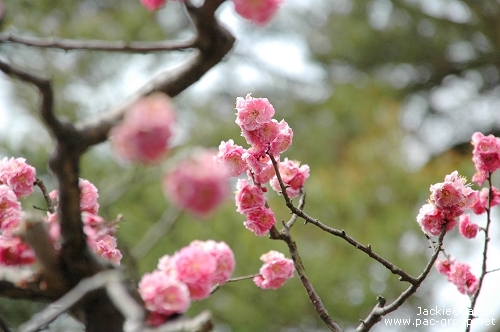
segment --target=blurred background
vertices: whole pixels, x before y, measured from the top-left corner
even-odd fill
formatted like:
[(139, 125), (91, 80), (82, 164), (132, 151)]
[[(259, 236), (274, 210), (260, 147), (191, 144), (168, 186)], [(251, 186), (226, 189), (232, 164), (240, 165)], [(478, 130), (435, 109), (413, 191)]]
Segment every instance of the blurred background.
[[(232, 198), (210, 218), (202, 221), (188, 214), (179, 214), (164, 198), (159, 179), (179, 153), (192, 146), (217, 147), (222, 140), (234, 139), (237, 144), (246, 145), (234, 121), (236, 96), (267, 97), (276, 109), (276, 120), (285, 119), (294, 131), (294, 142), (284, 156), (311, 166), (311, 176), (306, 183), (307, 201), (305, 211), (327, 225), (343, 230), (414, 276), (419, 274), (430, 254), (427, 241), (414, 218), (429, 195), (429, 186), (455, 170), (470, 179), (475, 172), (471, 159), (470, 137), (475, 130), (500, 135), (500, 0), (285, 0), (281, 10), (267, 27), (257, 27), (235, 15), (232, 2), (224, 3), (218, 12), (219, 20), (239, 39), (228, 56), (197, 83), (174, 100), (179, 123), (173, 150), (161, 166), (145, 167), (124, 163), (114, 156), (107, 142), (88, 152), (82, 162), (82, 176), (100, 188), (100, 214), (111, 221), (120, 213), (125, 216), (117, 235), (124, 258), (121, 264), (134, 281), (155, 268), (159, 256), (173, 253), (195, 239), (225, 241), (234, 249), (237, 263), (234, 276), (256, 273), (260, 266), (259, 256), (271, 249), (286, 252), (286, 244), (257, 237), (243, 227), (243, 216), (237, 213)], [(158, 72), (179, 64), (190, 52), (135, 54), (40, 49), (6, 43), (0, 45), (0, 56), (53, 78), (57, 114), (72, 121), (85, 119), (117, 104)], [(192, 31), (181, 4), (173, 1), (156, 13), (147, 12), (137, 0), (91, 0), (57, 1), (2, 0), (0, 32), (28, 36), (134, 41), (190, 38)], [(408, 286), (380, 265), (341, 241), (309, 225), (297, 224), (292, 230), (309, 276), (328, 310), (346, 331), (352, 331), (374, 306), (378, 294), (392, 301)], [(227, 284), (210, 298), (193, 304), (187, 315), (193, 316), (205, 308), (213, 313), (217, 331), (326, 331), (296, 276), (278, 291), (261, 291), (249, 280)], [(37, 94), (33, 88), (0, 74), (0, 156), (25, 157), (50, 189), (55, 182), (46, 165), (53, 142), (37, 117)], [(435, 271), (406, 305), (386, 318), (417, 318), (418, 308), (466, 308), (470, 301)], [(482, 237), (465, 241), (455, 229), (444, 241), (447, 252), (472, 266), (473, 273), (479, 274)], [(0, 315), (14, 326), (25, 320), (43, 305), (0, 298)], [(499, 272), (488, 275), (477, 308), (492, 309), (500, 320)], [(463, 331), (463, 326), (388, 327), (382, 320), (374, 331)], [(498, 213), (494, 211), (489, 269), (500, 268)], [(278, 220), (290, 218), (281, 198), (269, 191), (268, 198)], [(78, 330), (60, 321), (50, 329), (63, 331)], [(42, 204), (40, 195), (22, 204)], [(479, 325), (472, 331), (500, 331)], [(484, 226), (484, 216), (474, 219)]]

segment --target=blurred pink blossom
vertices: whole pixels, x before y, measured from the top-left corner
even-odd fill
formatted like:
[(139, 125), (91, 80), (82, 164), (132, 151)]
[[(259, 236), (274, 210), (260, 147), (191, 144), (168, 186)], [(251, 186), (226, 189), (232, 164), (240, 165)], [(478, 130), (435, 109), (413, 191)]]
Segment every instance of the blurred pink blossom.
[(475, 132), (472, 136), (472, 145), (474, 146), (472, 159), (474, 163), (477, 173), (473, 176), (472, 181), (482, 185), (488, 176), (488, 172), (493, 172), (500, 168), (500, 139), (492, 135), (485, 136), (479, 132)]
[(29, 245), (25, 243), (18, 237), (6, 237), (0, 234), (0, 265), (12, 266), (27, 265), (33, 264), (36, 260), (36, 257), (33, 251)]
[(250, 20), (255, 23), (259, 25), (263, 25), (267, 24), (276, 13), (283, 0), (233, 0), (235, 7), (235, 11), (240, 15), (245, 18)]
[(112, 144), (117, 154), (124, 159), (130, 161), (137, 161), (146, 164), (157, 163), (167, 152), (172, 135), (175, 118), (174, 112), (169, 97), (164, 94), (156, 93), (139, 100), (130, 107), (123, 120), (120, 124), (114, 127), (110, 132)]
[(178, 163), (174, 168), (165, 174), (163, 182), (163, 188), (167, 197), (175, 204), (200, 217), (206, 217), (217, 208), (227, 197), (229, 193), (229, 183), (226, 169), (216, 163), (213, 152), (208, 150), (198, 150), (187, 158)]
[(164, 6), (166, 2), (166, 0), (140, 0), (141, 4), (147, 9), (151, 11), (154, 11)]

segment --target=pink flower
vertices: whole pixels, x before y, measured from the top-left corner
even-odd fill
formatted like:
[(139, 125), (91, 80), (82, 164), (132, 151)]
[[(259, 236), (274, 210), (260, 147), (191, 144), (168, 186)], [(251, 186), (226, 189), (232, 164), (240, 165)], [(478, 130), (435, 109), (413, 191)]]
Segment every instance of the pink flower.
[(430, 186), (431, 195), (430, 198), (430, 202), (436, 206), (442, 213), (446, 217), (450, 219), (460, 216), (465, 210), (473, 206), (477, 197), (477, 192), (471, 189), (469, 185), (466, 184), (466, 179), (459, 176), (457, 171), (455, 171), (445, 177), (445, 181), (442, 183), (438, 183)]
[[(310, 170), (308, 165), (299, 166), (301, 162), (288, 160), (286, 157), (284, 161), (279, 163), (278, 168), (283, 182), (287, 188), (286, 190), (289, 197), (293, 198), (298, 196), (300, 192), (300, 189), (304, 184), (309, 175)], [(282, 191), (277, 177), (276, 176), (271, 179), (270, 183), (272, 188), (277, 192), (281, 194)]]
[(435, 205), (431, 204), (424, 204), (419, 211), (417, 217), (417, 221), (421, 227), (423, 231), (429, 235), (435, 236), (439, 235), (445, 223), (448, 222), (446, 225), (446, 231), (450, 231), (456, 224), (455, 219), (446, 219), (443, 215), (441, 211)]
[(166, 0), (140, 0), (140, 1), (145, 8), (151, 11), (154, 11), (164, 6), (166, 2)]
[(470, 216), (469, 214), (465, 214), (459, 217), (459, 230), (463, 237), (467, 239), (475, 238), (478, 232), (479, 228), (477, 224), (470, 221)]
[(116, 265), (120, 265), (120, 260), (122, 259), (122, 255), (120, 251), (116, 248), (117, 246), (116, 239), (109, 235), (105, 235), (99, 240), (95, 243), (95, 247), (94, 252), (101, 257), (111, 262)]
[(257, 207), (265, 207), (266, 199), (263, 192), (261, 187), (255, 185), (249, 184), (247, 179), (239, 179), (236, 186), (237, 190), (235, 196), (235, 200), (237, 208), (236, 211), (242, 214), (245, 214)]
[(92, 183), (87, 180), (79, 178), (80, 196), (80, 207), (81, 211), (85, 211), (89, 212), (93, 214), (97, 214), (99, 208), (99, 204), (97, 203), (97, 199), (99, 196), (97, 188)]
[(121, 123), (113, 128), (110, 133), (112, 137), (112, 144), (117, 154), (125, 160), (136, 161), (146, 164), (156, 163), (166, 154), (172, 135), (173, 126), (175, 122), (175, 116), (170, 102), (170, 98), (160, 92), (141, 99), (131, 106)]
[(478, 285), (478, 281), (476, 277), (470, 272), (470, 267), (467, 263), (455, 262), (450, 265), (450, 269), (448, 275), (448, 279), (457, 286), (460, 293), (465, 294), (474, 294), (477, 290)]
[(172, 170), (165, 175), (163, 183), (164, 192), (175, 204), (187, 210), (200, 217), (205, 217), (217, 208), (226, 198), (229, 193), (229, 187), (227, 174), (225, 169), (220, 167), (213, 159), (214, 155), (207, 150), (201, 150), (177, 164)]
[(21, 205), (14, 191), (8, 186), (4, 184), (0, 184), (0, 228), (4, 231), (10, 232), (17, 227), (17, 225), (21, 217)]
[(283, 119), (278, 125), (278, 132), (275, 138), (271, 143), (269, 152), (276, 158), (282, 153), (286, 151), (292, 142), (293, 136), (293, 131)]
[(195, 241), (191, 242), (190, 246), (198, 246), (207, 252), (215, 258), (216, 262), (216, 268), (214, 272), (213, 285), (218, 284), (223, 284), (227, 282), (231, 276), (234, 270), (235, 265), (235, 261), (233, 252), (229, 246), (224, 242), (216, 242), (212, 240), (206, 241)]
[(146, 309), (155, 312), (166, 315), (170, 315), (176, 313), (183, 313), (189, 308), (190, 304), (189, 291), (186, 284), (173, 277), (166, 274), (161, 271), (155, 270), (154, 272), (145, 274), (139, 283), (138, 288), (139, 293), (145, 304)]
[(263, 124), (260, 128), (250, 131), (242, 128), (242, 136), (246, 139), (247, 143), (251, 145), (262, 146), (269, 146), (271, 142), (275, 140), (279, 132), (279, 125), (277, 121), (271, 118), (271, 121)]
[[(478, 215), (484, 213), (488, 207), (489, 193), (489, 188), (483, 188), (482, 190), (477, 192), (477, 196), (476, 201), (472, 207), (473, 212)], [(500, 202), (500, 192), (496, 187), (492, 186), (493, 197), (491, 203), (491, 207), (498, 205)]]
[(0, 184), (2, 183), (8, 185), (14, 192), (18, 198), (26, 197), (34, 192), (34, 183), (36, 179), (36, 172), (35, 168), (27, 164), (25, 158), (9, 158), (5, 157), (0, 162)]
[(499, 168), (500, 168), (500, 139), (492, 135), (484, 136), (481, 132), (477, 132), (472, 135), (472, 145), (474, 146), (472, 159), (475, 165), (477, 171), (471, 180), (481, 185), (482, 185), (488, 175), (488, 172), (493, 172)]
[(240, 15), (245, 18), (250, 20), (255, 23), (259, 25), (263, 25), (267, 24), (276, 13), (283, 0), (233, 0), (235, 7), (235, 11)]
[(201, 247), (195, 244), (183, 248), (173, 256), (178, 278), (188, 286), (190, 293), (191, 300), (199, 300), (209, 297), (215, 276), (215, 272), (217, 268), (217, 259)]
[(266, 98), (255, 98), (251, 97), (251, 94), (247, 94), (246, 98), (239, 97), (236, 99), (236, 103), (237, 117), (236, 122), (240, 128), (249, 131), (255, 130), (260, 128), (269, 123), (274, 115), (275, 111), (273, 107)]
[(249, 230), (253, 232), (258, 236), (262, 236), (266, 235), (271, 228), (275, 225), (276, 221), (274, 214), (271, 209), (263, 206), (261, 207), (257, 207), (251, 210), (247, 214), (247, 219), (244, 223), (244, 226)]
[(0, 234), (0, 265), (15, 266), (24, 265), (28, 265), (32, 264), (36, 261), (36, 257), (32, 249), (18, 237), (5, 237)]
[(259, 258), (265, 263), (259, 270), (260, 275), (254, 278), (254, 283), (259, 287), (263, 289), (276, 289), (284, 285), (287, 279), (292, 278), (294, 273), (294, 265), (292, 260), (286, 258), (283, 254), (276, 251), (270, 251)]
[(235, 145), (233, 140), (231, 139), (227, 142), (222, 142), (219, 146), (219, 151), (216, 157), (217, 161), (223, 165), (227, 170), (230, 176), (236, 177), (240, 175), (248, 169), (248, 165), (242, 158), (242, 156), (245, 151), (241, 146)]
[(454, 258), (450, 258), (452, 259), (442, 260), (438, 259), (435, 264), (435, 266), (439, 273), (443, 274), (447, 276), (449, 275), (451, 265), (454, 264), (455, 260)]
[(269, 181), (275, 174), (274, 168), (272, 164), (271, 160), (268, 155), (266, 155), (264, 150), (259, 147), (254, 146), (246, 151), (242, 156), (243, 160), (249, 165), (250, 169), (253, 174), (249, 175), (251, 177), (258, 183), (263, 184)]

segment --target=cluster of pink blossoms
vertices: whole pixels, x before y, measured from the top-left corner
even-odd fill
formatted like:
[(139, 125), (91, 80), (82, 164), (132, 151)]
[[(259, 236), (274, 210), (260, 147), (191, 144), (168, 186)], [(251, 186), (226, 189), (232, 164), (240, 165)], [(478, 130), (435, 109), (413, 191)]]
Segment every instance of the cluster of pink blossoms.
[(449, 281), (456, 285), (460, 293), (465, 294), (472, 295), (477, 291), (478, 285), (478, 279), (471, 273), (469, 265), (465, 263), (457, 262), (452, 258), (448, 258), (450, 259), (436, 261), (436, 269), (442, 274), (446, 275)]
[(139, 100), (133, 104), (125, 115), (122, 122), (110, 131), (111, 141), (116, 153), (125, 160), (140, 162), (146, 164), (157, 163), (167, 152), (172, 135), (175, 122), (175, 116), (169, 97), (161, 93), (156, 93)]
[(238, 179), (235, 199), (238, 212), (246, 216), (245, 227), (259, 236), (265, 235), (277, 222), (272, 211), (266, 204), (266, 199), (264, 194), (267, 190), (264, 185), (269, 181), (272, 188), (281, 195), (282, 191), (272, 163), (271, 156), (278, 162), (278, 168), (287, 193), (290, 198), (298, 196), (301, 188), (309, 176), (309, 165), (300, 166), (299, 162), (286, 159), (280, 163), (280, 154), (286, 151), (292, 142), (293, 136), (293, 131), (283, 119), (279, 122), (273, 119), (275, 112), (274, 108), (266, 98), (253, 98), (249, 93), (246, 98), (238, 97), (236, 101), (237, 118), (236, 122), (241, 129), (242, 135), (250, 146), (247, 150), (232, 141), (221, 142), (217, 156), (217, 160), (221, 163), (231, 176), (237, 177), (246, 172), (247, 179)]
[(152, 314), (148, 320), (150, 325), (158, 326), (165, 322), (170, 315), (183, 313), (189, 308), (191, 300), (202, 300), (209, 296), (214, 286), (226, 283), (231, 276), (235, 266), (234, 254), (228, 245), (224, 242), (206, 241), (200, 241), (196, 240), (171, 256), (166, 255), (159, 259), (157, 270), (144, 275), (138, 285), (138, 289), (146, 307)]
[[(276, 13), (283, 0), (233, 0), (236, 12), (241, 16), (259, 25), (266, 25)], [(154, 11), (162, 8), (165, 4), (167, 0), (140, 0), (143, 6), (149, 10)]]
[(36, 172), (35, 168), (28, 164), (24, 158), (10, 158), (5, 157), (0, 162), (0, 229), (2, 234), (0, 236), (0, 264), (5, 265), (26, 265), (34, 263), (36, 259), (34, 253), (31, 248), (20, 239), (15, 233), (19, 225), (22, 215), (22, 208), (19, 199), (29, 196), (34, 190), (34, 184), (36, 180)]
[(272, 250), (260, 256), (260, 260), (264, 262), (263, 266), (260, 268), (259, 275), (255, 276), (253, 280), (257, 286), (263, 289), (277, 289), (283, 286), (287, 279), (292, 278), (294, 273), (294, 265), (292, 260), (285, 257), (282, 253)]
[(482, 185), (486, 179), (489, 173), (492, 173), (500, 168), (500, 139), (492, 135), (484, 136), (481, 132), (477, 132), (472, 135), (472, 145), (474, 146), (472, 159), (474, 163), (477, 172), (473, 175), (472, 181)]
[(190, 155), (174, 166), (170, 171), (165, 174), (163, 181), (163, 188), (166, 195), (173, 203), (199, 217), (207, 217), (213, 211), (226, 199), (229, 194), (228, 172), (214, 161), (214, 152), (210, 150), (201, 149), (195, 151)]
[[(90, 181), (83, 179), (79, 179), (80, 195), (80, 207), (83, 225), (83, 230), (87, 237), (87, 244), (97, 255), (119, 266), (122, 256), (121, 252), (117, 248), (117, 244), (115, 236), (116, 229), (113, 223), (108, 222), (98, 215), (99, 205), (97, 201), (99, 196), (97, 188)], [(48, 213), (47, 221), (49, 226), (49, 233), (56, 249), (60, 247), (59, 241), (60, 235), (60, 226), (57, 213)], [(54, 202), (57, 202), (58, 193), (55, 189), (49, 195)]]

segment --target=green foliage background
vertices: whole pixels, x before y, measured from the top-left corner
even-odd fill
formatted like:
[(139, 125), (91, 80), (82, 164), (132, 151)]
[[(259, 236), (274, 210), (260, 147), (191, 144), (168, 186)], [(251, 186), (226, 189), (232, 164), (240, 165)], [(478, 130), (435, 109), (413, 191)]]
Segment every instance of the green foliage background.
[[(480, 125), (461, 116), (463, 127), (454, 127), (453, 135), (439, 151), (425, 145), (442, 137), (441, 126), (429, 131), (425, 121), (438, 120), (453, 127), (459, 112), (471, 113), (468, 109), (445, 111), (432, 101), (433, 94), (452, 80), (481, 81), (474, 98), (487, 97), (498, 86), (500, 6), (496, 1), (441, 1), (440, 13), (432, 12), (420, 1), (315, 0), (308, 5), (298, 1), (287, 0), (282, 11), (268, 28), (259, 28), (235, 19), (226, 20), (233, 7), (229, 2), (221, 8), (221, 18), (231, 31), (236, 23), (239, 43), (234, 52), (209, 75), (213, 81), (204, 80), (177, 98), (180, 138), (170, 157), (160, 167), (143, 167), (123, 163), (115, 158), (107, 144), (90, 151), (82, 162), (82, 174), (100, 189), (101, 214), (111, 220), (121, 213), (125, 219), (118, 232), (119, 244), (125, 254), (129, 252), (170, 207), (162, 192), (159, 179), (178, 151), (197, 145), (216, 148), (222, 140), (234, 139), (238, 144), (245, 145), (234, 122), (234, 99), (252, 92), (254, 97), (267, 97), (275, 106), (277, 119), (285, 118), (294, 131), (294, 143), (284, 156), (310, 165), (312, 174), (306, 184), (307, 198), (306, 211), (326, 224), (346, 232), (413, 275), (419, 274), (429, 254), (426, 240), (415, 221), (416, 214), (428, 195), (428, 187), (456, 169), (470, 178), (474, 172), (470, 157), (471, 148), (464, 145), (473, 131), (494, 132), (500, 121)], [(99, 113), (123, 99), (131, 88), (157, 71), (172, 66), (186, 53), (137, 55), (39, 49), (0, 43), (0, 55), (53, 78), (58, 114), (74, 121)], [(160, 40), (189, 37), (188, 24), (178, 3), (172, 2), (156, 14), (148, 12), (135, 0), (34, 1), (7, 0), (0, 28), (13, 34), (67, 38), (115, 40)], [(407, 287), (387, 271), (345, 243), (309, 225), (297, 224), (293, 229), (308, 274), (329, 311), (343, 326), (352, 327), (372, 309), (378, 294), (391, 301)], [(250, 280), (227, 284), (207, 300), (193, 304), (188, 316), (207, 308), (212, 311), (220, 331), (308, 331), (325, 329), (310, 304), (298, 278), (294, 278), (278, 291), (259, 291)], [(259, 256), (272, 248), (286, 253), (285, 244), (254, 236), (242, 226), (243, 217), (235, 212), (234, 202), (229, 201), (208, 220), (200, 220), (183, 213), (166, 235), (141, 259), (124, 258), (124, 265), (131, 277), (138, 280), (142, 274), (155, 268), (158, 258), (165, 254), (171, 254), (194, 239), (225, 241), (234, 249), (237, 262), (235, 276), (256, 273), (260, 266)], [(31, 87), (12, 80), (13, 92), (10, 123), (20, 127), (21, 138), (1, 136), (0, 155), (25, 156), (49, 187), (55, 186), (46, 165), (51, 142), (36, 116), (36, 95)], [(323, 74), (316, 76), (294, 77), (263, 62), (248, 48), (262, 40), (278, 42), (289, 37), (302, 40), (306, 62)], [(13, 325), (25, 320), (39, 306), (3, 299), (0, 303), (0, 313)], [(420, 141), (431, 157), (422, 166), (408, 162), (416, 152), (404, 144), (409, 139)], [(411, 308), (429, 301), (433, 275), (411, 300)], [(280, 197), (269, 191), (269, 201), (279, 220), (290, 216)], [(412, 112), (404, 109), (413, 95), (426, 101), (423, 107)], [(258, 79), (252, 80), (239, 74), (242, 66), (253, 69)], [(469, 53), (460, 50), (453, 53), (453, 45), (462, 45)], [(411, 126), (403, 125), (408, 117), (414, 120)]]

